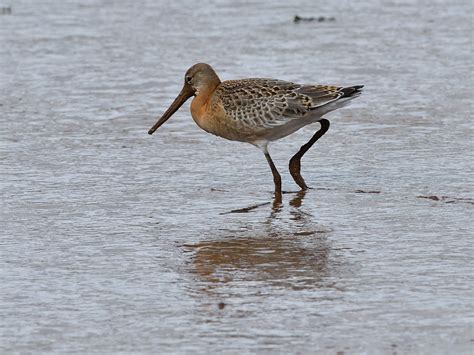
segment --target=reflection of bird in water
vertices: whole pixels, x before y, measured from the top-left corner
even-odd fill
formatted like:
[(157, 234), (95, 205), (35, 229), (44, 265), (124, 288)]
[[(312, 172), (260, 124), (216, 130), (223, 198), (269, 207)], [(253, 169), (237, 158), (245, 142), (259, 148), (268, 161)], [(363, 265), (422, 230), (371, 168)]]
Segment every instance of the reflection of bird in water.
[(285, 235), (271, 234), (268, 235), (206, 241), (187, 247), (195, 252), (193, 259), (193, 266), (197, 274), (209, 282), (215, 283), (228, 282), (236, 279), (241, 280), (267, 281), (272, 285), (288, 286), (294, 288), (312, 287), (319, 282), (321, 278), (328, 275), (327, 265), (330, 249), (324, 237), (312, 236), (315, 242), (309, 247), (305, 247), (298, 242), (298, 235)]
[(302, 203), (303, 200), (306, 194), (306, 190), (300, 190), (296, 195), (289, 203), (292, 206), (296, 208), (297, 208), (301, 207)]
[(295, 289), (310, 287), (320, 284), (323, 277), (328, 275), (328, 261), (331, 248), (326, 238), (327, 229), (313, 222), (311, 216), (299, 210), (305, 193), (303, 192), (296, 195), (291, 204), (290, 212), (291, 218), (280, 219), (279, 215), (283, 210), (279, 204), (276, 210), (272, 205), (270, 215), (264, 222), (257, 225), (257, 229), (238, 231), (225, 231), (226, 235), (192, 245), (185, 246), (188, 251), (193, 252), (193, 267), (195, 272), (206, 281), (210, 282), (209, 287), (215, 287), (220, 283), (235, 280), (265, 281), (273, 285), (290, 287)]
[(281, 177), (271, 158), (267, 148), (269, 143), (287, 136), (312, 123), (319, 122), (322, 128), (289, 160), (290, 175), (303, 191), (308, 188), (300, 172), (300, 160), (316, 141), (324, 135), (329, 128), (329, 121), (322, 117), (327, 113), (348, 105), (351, 100), (359, 96), (363, 85), (344, 87), (320, 85), (302, 85), (275, 79), (249, 79), (221, 81), (211, 66), (201, 63), (192, 66), (186, 73), (183, 87), (180, 93), (165, 113), (147, 133), (152, 134), (164, 123), (192, 96), (191, 113), (194, 120), (205, 131), (230, 140), (246, 142), (261, 148), (272, 171), (275, 188), (275, 196), (281, 200)]
[[(251, 205), (243, 208), (236, 209), (226, 212), (220, 214), (241, 213), (247, 213), (263, 206), (271, 204), (271, 202), (260, 203)], [(297, 208), (301, 207), (304, 198), (306, 194), (306, 190), (301, 190), (296, 193), (294, 197), (290, 200), (289, 205)], [(282, 206), (282, 199), (276, 196), (273, 200), (272, 207), (272, 215), (270, 216), (275, 215), (281, 210)], [(298, 208), (295, 212), (301, 213)]]

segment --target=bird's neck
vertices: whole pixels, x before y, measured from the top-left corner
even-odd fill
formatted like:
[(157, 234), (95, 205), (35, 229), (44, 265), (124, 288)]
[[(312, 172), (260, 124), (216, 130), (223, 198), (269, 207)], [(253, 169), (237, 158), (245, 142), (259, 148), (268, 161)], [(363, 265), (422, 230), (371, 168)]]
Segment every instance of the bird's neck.
[(191, 111), (193, 118), (197, 119), (201, 119), (206, 113), (207, 107), (214, 92), (220, 84), (220, 81), (217, 77), (217, 80), (212, 82), (208, 85), (198, 91), (196, 95), (191, 104)]

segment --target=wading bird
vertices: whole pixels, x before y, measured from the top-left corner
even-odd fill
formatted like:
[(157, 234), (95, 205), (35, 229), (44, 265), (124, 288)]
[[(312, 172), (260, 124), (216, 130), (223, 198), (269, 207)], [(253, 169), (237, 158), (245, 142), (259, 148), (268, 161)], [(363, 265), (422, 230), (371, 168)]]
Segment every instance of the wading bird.
[(313, 136), (290, 160), (289, 169), (292, 177), (302, 190), (309, 188), (300, 173), (301, 159), (314, 143), (325, 134), (329, 127), (329, 121), (323, 117), (326, 113), (348, 105), (350, 101), (361, 94), (362, 85), (346, 87), (319, 85), (303, 85), (280, 80), (256, 78), (248, 79), (221, 81), (211, 66), (204, 63), (197, 63), (187, 70), (182, 90), (164, 114), (147, 133), (152, 134), (176, 112), (190, 96), (194, 96), (191, 106), (191, 115), (198, 126), (209, 133), (231, 140), (250, 143), (262, 150), (272, 171), (275, 188), (275, 196), (281, 198), (281, 177), (268, 151), (268, 144), (291, 134), (308, 124), (319, 122), (321, 127)]

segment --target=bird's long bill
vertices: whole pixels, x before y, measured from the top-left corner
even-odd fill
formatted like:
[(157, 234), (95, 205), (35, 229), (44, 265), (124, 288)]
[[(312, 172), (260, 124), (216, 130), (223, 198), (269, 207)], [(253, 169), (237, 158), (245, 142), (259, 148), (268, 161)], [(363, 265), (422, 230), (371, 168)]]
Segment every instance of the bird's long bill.
[(167, 110), (162, 116), (148, 132), (151, 135), (177, 111), (194, 93), (191, 87), (187, 85), (185, 85), (179, 94)]

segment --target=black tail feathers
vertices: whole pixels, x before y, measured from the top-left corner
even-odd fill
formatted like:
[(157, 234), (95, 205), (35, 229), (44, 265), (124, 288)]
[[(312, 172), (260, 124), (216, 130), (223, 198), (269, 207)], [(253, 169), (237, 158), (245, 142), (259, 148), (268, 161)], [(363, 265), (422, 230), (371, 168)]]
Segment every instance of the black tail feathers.
[(344, 95), (340, 98), (346, 97), (350, 97), (361, 93), (361, 89), (365, 86), (363, 85), (358, 85), (356, 86), (346, 87), (342, 89), (341, 90), (343, 94)]

